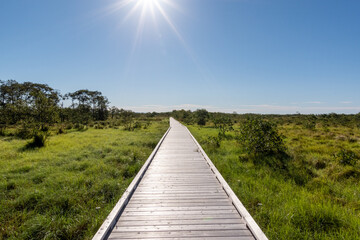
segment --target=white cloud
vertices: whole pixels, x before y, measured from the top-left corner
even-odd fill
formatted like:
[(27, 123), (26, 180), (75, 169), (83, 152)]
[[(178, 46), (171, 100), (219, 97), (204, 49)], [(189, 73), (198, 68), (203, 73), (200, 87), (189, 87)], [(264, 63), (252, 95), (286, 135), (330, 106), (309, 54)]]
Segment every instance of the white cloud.
[(339, 103), (344, 104), (351, 104), (353, 102), (349, 101), (342, 101)]
[(209, 110), (210, 111), (209, 109), (215, 109), (215, 107), (208, 105), (185, 104), (184, 104), (180, 104), (182, 105), (153, 105), (133, 106), (127, 106), (122, 108), (126, 109), (130, 109), (136, 112), (154, 112), (152, 111), (159, 112), (168, 112), (174, 110), (179, 110), (183, 109), (188, 110), (195, 111), (195, 110), (204, 108)]
[(326, 102), (316, 101), (308, 101), (310, 102), (305, 102), (305, 104), (323, 104)]
[(308, 113), (316, 114), (336, 112), (337, 113), (356, 113), (360, 112), (360, 106), (345, 106), (341, 107), (335, 106), (305, 106), (283, 105), (272, 105), (268, 104), (252, 105), (241, 105), (229, 107), (220, 107), (209, 105), (187, 104), (181, 104), (179, 105), (154, 105), (132, 106), (127, 106), (122, 108), (132, 110), (136, 112), (168, 112), (174, 110), (180, 110), (182, 109), (194, 111), (197, 109), (206, 109), (211, 112), (223, 112), (230, 113), (234, 112), (241, 113), (251, 113), (274, 114), (293, 114), (299, 112), (305, 114), (310, 114)]

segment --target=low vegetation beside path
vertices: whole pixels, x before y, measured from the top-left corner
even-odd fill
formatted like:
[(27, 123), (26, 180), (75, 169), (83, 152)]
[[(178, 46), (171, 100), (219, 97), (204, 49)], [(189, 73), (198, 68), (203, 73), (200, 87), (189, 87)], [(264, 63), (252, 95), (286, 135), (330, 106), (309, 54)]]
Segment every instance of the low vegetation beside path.
[[(360, 129), (357, 124), (359, 116), (335, 116), (334, 120), (330, 122), (323, 119), (332, 116), (306, 116), (302, 115), (284, 116), (243, 116), (235, 115), (225, 115), (226, 121), (219, 121), (215, 119), (207, 118), (206, 124), (200, 120), (201, 125), (196, 124), (196, 120), (188, 125), (190, 130), (200, 143), (223, 176), (268, 237), (272, 239), (347, 239), (351, 240), (360, 238)], [(342, 119), (351, 119), (343, 122)]]
[(168, 127), (168, 120), (165, 121), (152, 121), (131, 131), (125, 130), (123, 126), (110, 128), (104, 124), (80, 130), (76, 129), (66, 129), (66, 134), (57, 134), (52, 130), (45, 148), (25, 148), (29, 141), (10, 135), (0, 137), (0, 239), (90, 239), (97, 230), (150, 154)]

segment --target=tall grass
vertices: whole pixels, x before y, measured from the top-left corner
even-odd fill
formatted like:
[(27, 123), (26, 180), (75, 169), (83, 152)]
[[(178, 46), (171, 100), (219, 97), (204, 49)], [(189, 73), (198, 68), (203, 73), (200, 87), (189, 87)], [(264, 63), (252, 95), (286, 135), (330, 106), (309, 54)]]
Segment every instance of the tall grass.
[[(265, 161), (251, 158), (243, 147), (237, 140), (234, 132), (227, 133), (227, 137), (222, 139), (220, 144), (214, 144), (213, 138), (218, 134), (216, 129), (209, 127), (189, 126), (190, 130), (200, 143), (223, 176), (263, 230), (270, 239), (360, 239), (360, 186), (359, 161), (353, 160), (360, 154), (360, 130), (348, 127), (310, 128), (291, 124), (279, 126), (280, 132), (285, 136), (284, 140), (289, 157), (284, 167), (275, 163), (280, 159), (271, 156)], [(235, 131), (240, 128), (237, 124)], [(347, 149), (344, 154), (343, 149)]]
[(155, 122), (146, 129), (139, 129), (129, 132), (122, 129), (89, 129), (85, 131), (74, 131), (66, 134), (52, 135), (45, 148), (38, 148), (23, 151), (28, 141), (12, 137), (0, 137), (0, 239), (90, 239), (97, 230), (138, 171), (168, 127), (168, 122)]

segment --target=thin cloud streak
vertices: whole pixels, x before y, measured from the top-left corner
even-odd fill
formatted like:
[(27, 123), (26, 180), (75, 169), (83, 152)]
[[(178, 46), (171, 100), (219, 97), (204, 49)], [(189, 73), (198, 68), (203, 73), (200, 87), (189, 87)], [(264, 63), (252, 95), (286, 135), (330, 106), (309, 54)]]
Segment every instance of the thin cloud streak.
[(325, 107), (311, 106), (293, 106), (271, 105), (267, 104), (255, 105), (241, 105), (234, 107), (229, 108), (225, 107), (220, 107), (209, 105), (185, 104), (178, 105), (154, 105), (132, 106), (127, 106), (123, 108), (128, 109), (138, 112), (169, 112), (173, 110), (181, 110), (181, 109), (194, 111), (198, 109), (206, 109), (211, 112), (240, 113), (248, 113), (271, 114), (294, 114), (298, 112), (305, 114), (316, 114), (333, 113), (331, 112), (339, 113), (343, 113), (352, 114), (360, 112), (360, 106), (347, 106), (349, 107), (341, 106), (329, 106)]
[(326, 102), (316, 101), (308, 101), (310, 102), (305, 102), (305, 104), (323, 104)]

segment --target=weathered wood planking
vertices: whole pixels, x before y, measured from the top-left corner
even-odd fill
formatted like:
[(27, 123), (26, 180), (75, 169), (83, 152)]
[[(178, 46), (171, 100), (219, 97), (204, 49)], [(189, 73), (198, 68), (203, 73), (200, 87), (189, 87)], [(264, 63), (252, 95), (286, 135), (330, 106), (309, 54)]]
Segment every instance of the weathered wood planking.
[(185, 126), (171, 118), (169, 129), (139, 173), (134, 179), (135, 183), (127, 191), (126, 197), (122, 197), (116, 207), (107, 219), (111, 224), (103, 224), (98, 233), (94, 236), (93, 240), (108, 239), (231, 239), (239, 239), (248, 240), (253, 239), (266, 240), (266, 237), (217, 170), (201, 147)]

